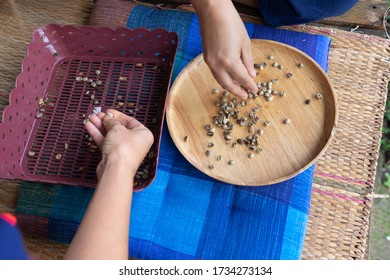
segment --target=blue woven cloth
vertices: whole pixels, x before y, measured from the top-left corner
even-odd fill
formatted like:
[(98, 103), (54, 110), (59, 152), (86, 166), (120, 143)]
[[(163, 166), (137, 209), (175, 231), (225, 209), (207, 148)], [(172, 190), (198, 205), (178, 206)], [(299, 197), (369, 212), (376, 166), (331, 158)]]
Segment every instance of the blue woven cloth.
[[(203, 174), (186, 161), (174, 145), (165, 125), (163, 132), (156, 180), (147, 189), (134, 194), (131, 213), (129, 250), (131, 257), (145, 259), (300, 259), (309, 213), (311, 189), (314, 166), (288, 181), (264, 187), (242, 187), (219, 182)], [(32, 223), (41, 223), (40, 229), (35, 228), (35, 232), (55, 241), (70, 242), (76, 231), (93, 192), (90, 188), (29, 183), (24, 182), (20, 190), (17, 210), (20, 223), (25, 231), (33, 231)], [(179, 47), (174, 67), (173, 80), (187, 63), (202, 52), (198, 20), (196, 15), (189, 12), (158, 10), (137, 5), (128, 16), (127, 27), (163, 28), (179, 33)], [(281, 30), (277, 30), (253, 24), (245, 24), (250, 37), (276, 40), (293, 46), (305, 52), (314, 59), (326, 70), (330, 41), (328, 37)]]

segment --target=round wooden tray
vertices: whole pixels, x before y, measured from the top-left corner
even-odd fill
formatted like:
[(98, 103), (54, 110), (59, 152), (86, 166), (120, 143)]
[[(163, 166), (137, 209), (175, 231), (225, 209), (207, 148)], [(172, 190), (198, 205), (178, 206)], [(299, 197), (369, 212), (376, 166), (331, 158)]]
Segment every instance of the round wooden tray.
[[(240, 117), (246, 116), (257, 106), (260, 110), (256, 113), (261, 119), (254, 125), (255, 131), (262, 129), (264, 134), (258, 138), (260, 143), (257, 147), (263, 151), (250, 151), (245, 144), (232, 147), (232, 143), (249, 135), (248, 126), (240, 127), (231, 116), (229, 120), (237, 126), (232, 131), (233, 140), (227, 145), (223, 133), (223, 129), (214, 125), (214, 116), (218, 116), (219, 108), (215, 105), (223, 96), (223, 90), (213, 77), (201, 54), (197, 57), (179, 74), (171, 88), (166, 112), (168, 127), (173, 141), (182, 154), (191, 164), (204, 173), (218, 180), (232, 184), (248, 186), (262, 186), (287, 180), (305, 170), (317, 160), (329, 145), (337, 122), (337, 101), (331, 84), (326, 74), (316, 62), (304, 53), (288, 45), (266, 40), (252, 40), (252, 48), (254, 63), (266, 62), (267, 66), (255, 77), (256, 82), (268, 82), (275, 78), (279, 80), (271, 87), (278, 92), (270, 102), (262, 96), (249, 99), (251, 104), (234, 109), (240, 110)], [(215, 128), (214, 136), (208, 136), (204, 127), (208, 124)], [(283, 69), (271, 66), (274, 62), (283, 65)], [(323, 95), (322, 99), (315, 98), (318, 91)], [(214, 88), (219, 89), (219, 94), (211, 93)], [(226, 98), (230, 100), (236, 97), (230, 94)], [(278, 94), (282, 91), (286, 92), (283, 98)], [(210, 142), (215, 143), (212, 148), (207, 147)], [(212, 155), (206, 156), (207, 150), (211, 151)], [(227, 164), (231, 160), (235, 160), (233, 165)], [(283, 123), (287, 119), (292, 121), (288, 124)], [(289, 72), (293, 74), (290, 78), (286, 77)], [(254, 158), (249, 158), (250, 153), (254, 153)], [(264, 125), (266, 121), (271, 122), (269, 126)], [(297, 63), (302, 63), (304, 67), (299, 67)], [(305, 104), (309, 98), (311, 104)], [(268, 59), (271, 54), (273, 59)], [(219, 155), (222, 159), (218, 160)]]

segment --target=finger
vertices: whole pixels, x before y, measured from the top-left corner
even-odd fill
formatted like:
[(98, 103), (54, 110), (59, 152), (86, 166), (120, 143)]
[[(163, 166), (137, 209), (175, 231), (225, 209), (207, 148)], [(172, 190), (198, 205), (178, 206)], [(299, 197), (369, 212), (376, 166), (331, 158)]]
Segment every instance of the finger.
[(233, 82), (234, 83), (230, 86), (229, 87), (230, 89), (228, 91), (242, 99), (245, 100), (248, 98), (248, 93), (239, 85)]
[(115, 118), (113, 113), (111, 112), (113, 111), (107, 111), (103, 119), (103, 123), (105, 128), (107, 132), (111, 130), (114, 127), (120, 125), (118, 126), (122, 126), (122, 123), (118, 120), (120, 119)]
[(247, 71), (252, 78), (255, 78), (256, 76), (256, 72), (254, 68), (251, 46), (250, 41), (249, 44), (245, 44), (244, 48), (243, 46), (242, 57), (241, 55), (242, 62), (247, 70)]
[(88, 121), (85, 123), (85, 127), (90, 136), (92, 137), (96, 145), (101, 149), (102, 145), (103, 145), (104, 137), (100, 130), (92, 123), (92, 122)]
[(106, 113), (111, 113), (114, 119), (118, 120), (119, 122), (127, 128), (130, 129), (134, 129), (139, 127), (143, 127), (143, 124), (138, 121), (138, 120), (134, 118), (124, 114), (116, 110), (110, 109), (106, 111), (108, 112)]
[(97, 115), (102, 121), (105, 115), (105, 113), (103, 112), (99, 112)]
[(89, 118), (88, 120), (104, 135), (106, 134), (106, 131), (103, 124), (102, 117), (101, 119), (98, 115), (92, 114)]
[(225, 71), (219, 71), (221, 72), (217, 72), (213, 73), (213, 74), (216, 79), (224, 89), (237, 96), (244, 100), (248, 98), (248, 94), (241, 86), (234, 82), (233, 78)]
[(252, 77), (249, 75), (247, 70), (243, 63), (238, 63), (235, 67), (231, 67), (228, 72), (229, 74), (233, 79), (235, 81), (240, 85), (245, 88), (249, 90), (250, 92), (255, 93), (258, 91), (257, 85), (256, 84)]

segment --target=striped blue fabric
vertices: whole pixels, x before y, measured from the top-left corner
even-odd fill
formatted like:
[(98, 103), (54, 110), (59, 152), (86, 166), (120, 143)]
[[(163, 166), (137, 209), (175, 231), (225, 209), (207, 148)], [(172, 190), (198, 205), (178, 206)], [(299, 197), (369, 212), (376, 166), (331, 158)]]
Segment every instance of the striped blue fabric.
[[(163, 130), (158, 168), (156, 179), (148, 188), (134, 194), (131, 212), (129, 249), (131, 257), (146, 259), (300, 259), (309, 214), (311, 190), (314, 166), (288, 181), (263, 187), (245, 187), (232, 185), (220, 182), (205, 175), (188, 163), (176, 148), (165, 125)], [(52, 201), (44, 208), (51, 208), (48, 212), (47, 232), (50, 239), (57, 241), (70, 242), (84, 213), (92, 194), (93, 190), (81, 187), (55, 186), (40, 184), (23, 183), (20, 192), (21, 198), (18, 204), (18, 213), (42, 217), (42, 213), (38, 213), (43, 201)], [(127, 27), (163, 28), (179, 33), (179, 47), (174, 66), (173, 81), (188, 62), (202, 52), (198, 20), (196, 14), (180, 11), (158, 10), (137, 5), (128, 16)], [(250, 38), (261, 38), (279, 41), (293, 46), (305, 52), (315, 59), (326, 71), (330, 39), (322, 36), (269, 28), (253, 24), (245, 23)], [(39, 188), (56, 188), (53, 200), (46, 197), (39, 198)], [(28, 199), (31, 194), (33, 201)]]
[[(310, 195), (314, 166), (292, 179), (272, 186), (256, 188), (230, 185), (213, 180), (192, 167), (181, 155), (174, 146), (165, 126), (163, 134), (157, 179), (149, 188), (134, 196), (130, 231), (131, 241), (130, 247), (131, 255), (142, 258), (221, 259), (299, 259), (301, 255), (310, 204)], [(187, 64), (202, 51), (198, 18), (195, 14), (179, 11), (169, 11), (157, 10), (137, 5), (127, 19), (127, 27), (132, 28), (140, 27), (153, 28), (161, 27), (179, 33), (179, 45), (173, 75), (173, 80)], [(273, 29), (258, 25), (245, 23), (250, 38), (274, 40), (293, 46), (305, 52), (318, 62), (326, 72), (330, 41), (328, 37), (290, 31)], [(151, 209), (140, 208), (148, 201), (154, 201)], [(143, 223), (146, 219), (151, 222)]]

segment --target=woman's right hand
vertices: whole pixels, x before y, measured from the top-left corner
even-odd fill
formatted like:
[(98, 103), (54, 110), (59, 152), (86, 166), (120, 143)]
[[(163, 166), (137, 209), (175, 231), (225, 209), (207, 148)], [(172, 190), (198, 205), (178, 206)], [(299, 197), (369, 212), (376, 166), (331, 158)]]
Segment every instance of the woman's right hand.
[(258, 88), (253, 78), (256, 76), (252, 57), (251, 42), (244, 25), (231, 0), (193, 0), (192, 3), (199, 17), (203, 48), (204, 54), (204, 58), (217, 82), (226, 90), (246, 100), (248, 95), (244, 88), (252, 92), (257, 92)]

